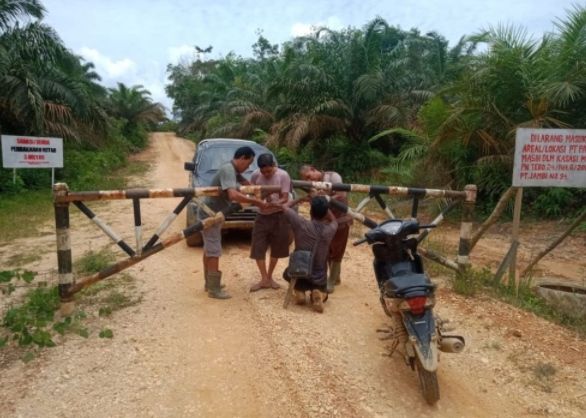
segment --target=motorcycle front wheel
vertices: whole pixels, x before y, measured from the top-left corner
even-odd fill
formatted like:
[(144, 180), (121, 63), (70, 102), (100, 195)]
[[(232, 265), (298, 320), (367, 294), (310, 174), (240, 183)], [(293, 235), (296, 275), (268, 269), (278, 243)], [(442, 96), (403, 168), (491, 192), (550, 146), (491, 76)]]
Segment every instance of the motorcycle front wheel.
[(440, 398), (438, 381), (437, 378), (437, 372), (431, 372), (423, 368), (419, 359), (416, 359), (416, 367), (420, 384), (421, 389), (424, 397), (426, 401), (429, 405), (434, 405)]

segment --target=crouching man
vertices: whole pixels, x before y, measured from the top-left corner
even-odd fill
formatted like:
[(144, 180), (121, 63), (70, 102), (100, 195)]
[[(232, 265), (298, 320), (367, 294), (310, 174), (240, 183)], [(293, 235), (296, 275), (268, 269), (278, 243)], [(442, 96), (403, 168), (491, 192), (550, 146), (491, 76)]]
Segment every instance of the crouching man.
[[(322, 313), (324, 309), (323, 303), (327, 300), (326, 288), (327, 284), (327, 262), (330, 243), (336, 233), (338, 225), (335, 217), (329, 209), (327, 199), (322, 196), (312, 197), (310, 212), (311, 220), (307, 220), (290, 208), (298, 201), (292, 201), (284, 206), (284, 215), (290, 224), (293, 231), (295, 243), (295, 250), (313, 251), (312, 274), (307, 278), (298, 278), (295, 285), (295, 303), (301, 305), (306, 303), (306, 292), (310, 293), (311, 306), (313, 310)], [(287, 268), (283, 274), (284, 280), (291, 281)]]

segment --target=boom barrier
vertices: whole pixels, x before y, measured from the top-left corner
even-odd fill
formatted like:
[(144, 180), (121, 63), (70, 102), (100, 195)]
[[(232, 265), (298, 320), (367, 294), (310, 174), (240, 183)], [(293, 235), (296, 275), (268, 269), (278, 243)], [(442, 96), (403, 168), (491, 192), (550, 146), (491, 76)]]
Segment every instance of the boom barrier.
[[(389, 195), (411, 197), (413, 201), (411, 215), (414, 219), (417, 215), (419, 200), (426, 197), (435, 198), (448, 198), (462, 201), (463, 205), (458, 252), (455, 261), (448, 258), (429, 249), (419, 248), (420, 253), (425, 257), (455, 271), (459, 280), (468, 280), (468, 273), (470, 266), (470, 252), (472, 248), (472, 231), (474, 210), (476, 202), (477, 192), (477, 185), (466, 185), (463, 191), (392, 186), (303, 181), (293, 181), (293, 187), (309, 190), (316, 190), (331, 193), (336, 191), (369, 193), (369, 197), (359, 204), (357, 209), (353, 209), (334, 199), (330, 199), (330, 204), (342, 212), (350, 214), (353, 218), (370, 228), (376, 226), (376, 222), (366, 217), (360, 212), (369, 200), (374, 198), (385, 212), (392, 218), (394, 218), (392, 211), (381, 198), (382, 194)], [(432, 222), (433, 225), (439, 225), (449, 211), (455, 207), (455, 202), (451, 202)], [(429, 232), (425, 229), (417, 238), (420, 243), (428, 236)]]
[[(221, 192), (220, 187), (182, 188), (166, 189), (138, 189), (98, 191), (70, 192), (66, 183), (56, 183), (53, 188), (56, 230), (59, 291), (62, 313), (69, 314), (74, 308), (73, 295), (88, 286), (123, 270), (153, 255), (193, 234), (223, 221), (227, 215), (241, 209), (240, 205), (234, 203), (227, 209), (203, 220), (159, 242), (161, 236), (191, 199), (206, 196), (219, 196)], [(76, 280), (73, 275), (69, 212), (69, 207), (71, 202), (114, 241), (129, 257), (110, 266), (93, 275)], [(133, 204), (136, 244), (135, 250), (120, 237), (82, 201), (120, 200), (121, 199), (132, 199)], [(183, 198), (177, 207), (167, 216), (153, 235), (143, 247), (142, 243), (140, 200), (151, 198), (179, 198)], [(262, 198), (264, 195), (280, 191), (280, 186), (262, 186), (244, 185), (237, 188), (240, 192)]]

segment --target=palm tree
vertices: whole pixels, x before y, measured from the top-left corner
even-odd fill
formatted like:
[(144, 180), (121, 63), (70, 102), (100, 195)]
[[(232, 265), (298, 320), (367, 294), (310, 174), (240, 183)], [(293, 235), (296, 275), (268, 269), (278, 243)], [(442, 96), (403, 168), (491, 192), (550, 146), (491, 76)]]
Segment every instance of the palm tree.
[(13, 26), (13, 24), (21, 20), (32, 18), (41, 19), (43, 18), (46, 10), (38, 0), (2, 0), (0, 3), (0, 34)]
[(145, 129), (151, 128), (156, 124), (166, 119), (164, 107), (159, 103), (153, 102), (150, 96), (150, 92), (140, 85), (129, 87), (119, 82), (116, 89), (109, 89), (109, 96), (107, 102), (108, 111), (110, 115), (123, 121), (122, 131), (124, 135), (134, 147), (143, 148), (146, 144), (147, 137)]
[(482, 43), (486, 44), (486, 52), (466, 58), (466, 69), (461, 69), (458, 78), (439, 93), (447, 100), (449, 111), (444, 114), (442, 123), (428, 142), (428, 158), (444, 165), (445, 171), (460, 187), (469, 181), (479, 185), (481, 194), (490, 197), (497, 196), (510, 185), (516, 129), (520, 127), (535, 127), (552, 128), (585, 126), (586, 121), (583, 110), (586, 105), (586, 58), (586, 40), (583, 35), (586, 25), (586, 8), (576, 7), (566, 20), (560, 20), (557, 25), (560, 34), (550, 34), (537, 41), (530, 39), (523, 28), (511, 26), (498, 25), (470, 38), (472, 44)]
[(124, 83), (117, 83), (117, 89), (109, 89), (109, 111), (113, 116), (124, 119), (130, 124), (134, 125), (145, 124), (153, 124), (164, 120), (165, 116), (163, 106), (159, 103), (153, 103), (150, 96), (150, 92), (140, 85), (136, 85), (129, 88)]
[(42, 135), (55, 135), (79, 141), (83, 138), (91, 142), (98, 142), (107, 128), (107, 119), (102, 103), (105, 96), (105, 89), (98, 84), (99, 78), (94, 71), (91, 63), (82, 63), (81, 58), (74, 55), (66, 49), (56, 32), (50, 27), (39, 22), (33, 22), (21, 26), (16, 23), (22, 20), (44, 17), (44, 9), (38, 1), (34, 0), (23, 1), (12, 0), (0, 2), (0, 129), (7, 132)]

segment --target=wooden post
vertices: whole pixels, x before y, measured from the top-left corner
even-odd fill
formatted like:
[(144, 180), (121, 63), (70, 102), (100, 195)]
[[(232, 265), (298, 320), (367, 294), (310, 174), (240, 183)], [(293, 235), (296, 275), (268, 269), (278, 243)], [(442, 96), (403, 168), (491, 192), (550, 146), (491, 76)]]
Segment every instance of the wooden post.
[(512, 246), (511, 261), (509, 265), (509, 285), (512, 286), (514, 285), (517, 293), (518, 293), (519, 280), (517, 275), (516, 266), (517, 256), (517, 252), (519, 244), (519, 230), (522, 204), (523, 188), (521, 187), (517, 189), (515, 200), (513, 220), (511, 243)]
[[(69, 215), (69, 202), (54, 202), (55, 215), (57, 246), (58, 276), (59, 280), (58, 288), (61, 302), (60, 311), (63, 316), (67, 316), (71, 315), (75, 307), (73, 297), (70, 293), (70, 289), (73, 284), (72, 261)], [(58, 183), (53, 186), (54, 197), (55, 196), (68, 194), (68, 186), (64, 183)]]

